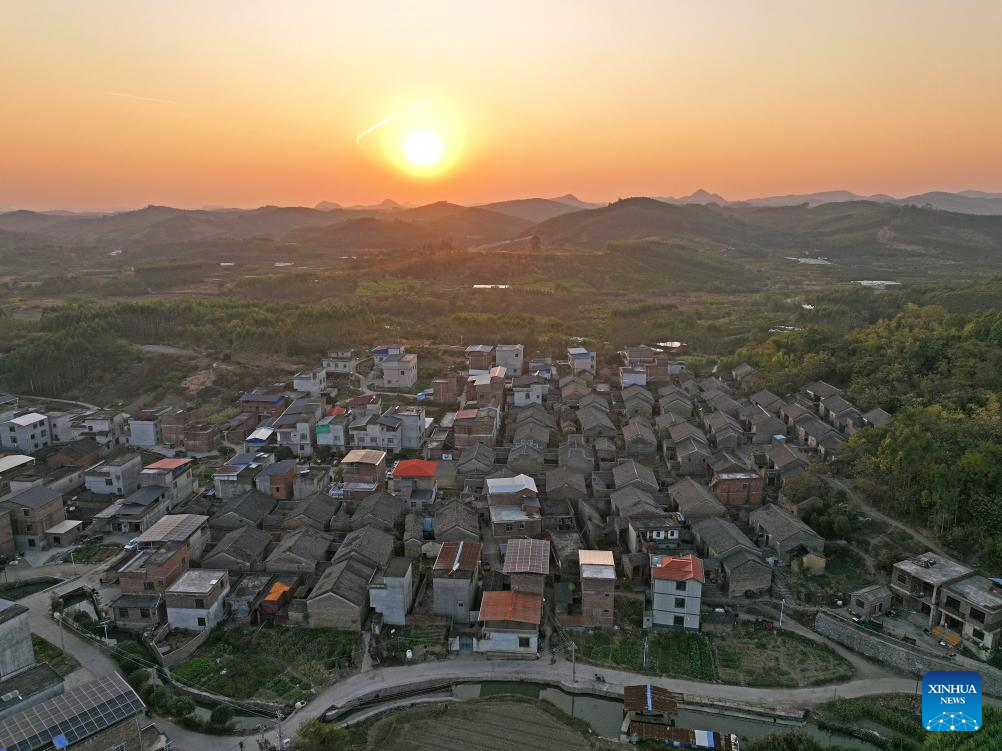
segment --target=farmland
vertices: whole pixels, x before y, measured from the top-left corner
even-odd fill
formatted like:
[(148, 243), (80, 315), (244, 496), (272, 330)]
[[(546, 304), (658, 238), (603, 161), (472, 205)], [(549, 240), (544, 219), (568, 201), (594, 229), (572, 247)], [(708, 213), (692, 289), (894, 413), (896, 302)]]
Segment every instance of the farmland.
[(712, 681), (715, 677), (713, 661), (707, 640), (702, 634), (678, 631), (653, 633), (648, 637), (630, 635), (622, 633), (612, 634), (596, 631), (569, 634), (577, 646), (579, 658), (595, 663), (619, 666), (638, 672), (652, 673)]
[(487, 700), (413, 708), (390, 714), (376, 722), (370, 730), (368, 747), (392, 751), (508, 751), (514, 749), (529, 751), (589, 751), (600, 741), (591, 741), (541, 707), (521, 700), (500, 698)]
[(784, 686), (806, 686), (840, 682), (853, 676), (853, 668), (849, 663), (826, 646), (783, 631), (767, 632), (754, 630), (747, 627), (739, 627), (731, 633), (709, 635), (709, 639), (719, 680), (725, 683), (761, 687)]
[(313, 688), (326, 682), (330, 673), (340, 662), (351, 658), (356, 634), (329, 629), (260, 630), (242, 627), (216, 630), (195, 652), (192, 657), (172, 669), (172, 675), (179, 683), (238, 699), (257, 698), (296, 701)]

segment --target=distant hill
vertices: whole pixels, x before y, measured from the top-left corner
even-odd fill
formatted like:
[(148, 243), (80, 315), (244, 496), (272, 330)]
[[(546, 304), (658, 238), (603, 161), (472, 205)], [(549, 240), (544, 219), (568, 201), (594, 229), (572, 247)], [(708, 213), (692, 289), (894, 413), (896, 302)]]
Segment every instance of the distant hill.
[(569, 205), (579, 209), (584, 209), (599, 208), (607, 204), (604, 203), (585, 202), (579, 199), (574, 194), (566, 194), (548, 200)]
[(496, 202), (482, 205), (479, 207), (534, 222), (541, 221), (586, 207), (558, 200), (541, 198), (528, 198)]
[(711, 204), (725, 205), (729, 203), (725, 198), (718, 194), (700, 189), (689, 195), (677, 198), (669, 197), (659, 197), (655, 200), (679, 205), (696, 204), (706, 205)]

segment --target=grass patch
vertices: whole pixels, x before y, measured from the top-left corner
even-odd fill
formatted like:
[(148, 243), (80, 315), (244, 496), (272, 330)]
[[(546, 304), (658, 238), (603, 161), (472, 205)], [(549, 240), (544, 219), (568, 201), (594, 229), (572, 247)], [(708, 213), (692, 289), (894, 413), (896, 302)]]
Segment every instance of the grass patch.
[(61, 580), (48, 577), (43, 577), (23, 581), (7, 583), (0, 585), (0, 598), (16, 601), (30, 596), (46, 589), (60, 582)]
[(195, 652), (191, 657), (171, 670), (172, 676), (180, 683), (238, 699), (258, 698), (296, 701), (313, 688), (324, 684), (339, 661), (350, 658), (357, 634), (331, 629), (307, 629), (293, 628), (281, 630), (236, 627), (227, 629), (217, 629)]
[(122, 545), (102, 543), (104, 544), (97, 544), (87, 545), (73, 550), (63, 557), (67, 560), (71, 560), (76, 563), (95, 563), (102, 562), (111, 558), (118, 554), (122, 549)]
[(644, 600), (637, 598), (620, 597), (615, 598), (615, 622), (622, 627), (643, 628)]
[(79, 668), (80, 664), (75, 658), (61, 650), (53, 644), (42, 637), (32, 633), (32, 645), (36, 661), (48, 663), (59, 675), (64, 677)]

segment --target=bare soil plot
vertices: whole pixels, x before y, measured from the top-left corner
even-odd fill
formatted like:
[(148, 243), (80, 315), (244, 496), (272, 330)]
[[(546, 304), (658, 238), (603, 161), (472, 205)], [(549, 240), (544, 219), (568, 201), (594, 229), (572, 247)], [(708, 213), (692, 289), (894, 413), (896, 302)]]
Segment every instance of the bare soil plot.
[(530, 702), (502, 699), (417, 707), (393, 713), (376, 722), (369, 732), (368, 748), (384, 751), (539, 751), (589, 751), (593, 746), (583, 735), (548, 712)]
[(781, 631), (758, 631), (748, 628), (740, 628), (729, 634), (714, 634), (709, 637), (719, 680), (727, 684), (767, 687), (772, 686), (797, 687), (833, 683), (850, 679), (854, 673), (852, 666), (827, 646)]

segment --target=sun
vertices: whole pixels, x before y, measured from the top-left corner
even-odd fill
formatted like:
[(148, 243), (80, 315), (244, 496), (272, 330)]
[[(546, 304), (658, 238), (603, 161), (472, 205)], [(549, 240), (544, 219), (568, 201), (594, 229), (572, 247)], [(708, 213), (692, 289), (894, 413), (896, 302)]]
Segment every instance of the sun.
[(434, 130), (426, 128), (421, 128), (409, 131), (403, 140), (403, 152), (406, 159), (413, 166), (422, 169), (433, 168), (441, 162), (445, 154), (445, 144), (443, 138)]

